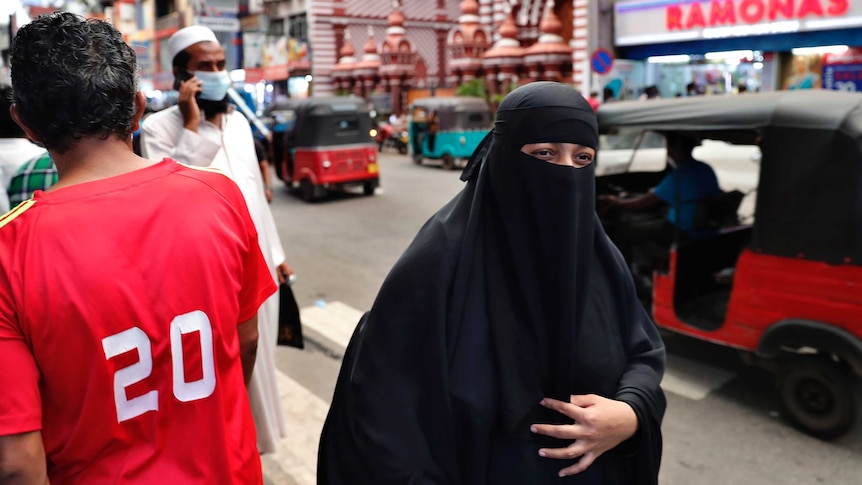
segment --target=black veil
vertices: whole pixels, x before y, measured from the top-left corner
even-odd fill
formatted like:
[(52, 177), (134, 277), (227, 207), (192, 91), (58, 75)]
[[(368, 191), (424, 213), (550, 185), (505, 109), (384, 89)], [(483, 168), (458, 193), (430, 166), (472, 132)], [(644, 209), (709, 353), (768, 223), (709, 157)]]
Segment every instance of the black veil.
[[(525, 483), (656, 484), (661, 452), (660, 425), (666, 403), (659, 385), (664, 369), (664, 347), (656, 330), (637, 298), (625, 263), (595, 217), (594, 165), (578, 169), (544, 162), (520, 152), (522, 144), (560, 141), (595, 147), (598, 142), (595, 117), (587, 102), (568, 85), (538, 82), (516, 89), (501, 103), (494, 128), (475, 152), (461, 177), (468, 182), (462, 192), (429, 219), (387, 277), (370, 311), (361, 319), (347, 349), (320, 442), (318, 470), (319, 484), (491, 484)], [(637, 436), (601, 456), (586, 472), (559, 480), (555, 472), (572, 463), (538, 457), (539, 446), (561, 447), (567, 444), (531, 434), (531, 423), (562, 423), (571, 421), (538, 405), (543, 396), (567, 401), (570, 394), (596, 394), (630, 403), (639, 419)]]

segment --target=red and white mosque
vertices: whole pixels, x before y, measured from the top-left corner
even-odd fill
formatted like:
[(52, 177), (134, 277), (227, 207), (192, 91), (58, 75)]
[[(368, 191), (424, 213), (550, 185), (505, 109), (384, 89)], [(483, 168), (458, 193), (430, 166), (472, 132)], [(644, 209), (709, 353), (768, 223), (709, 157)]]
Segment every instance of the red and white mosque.
[(490, 95), (505, 94), (513, 85), (540, 80), (552, 80), (581, 85), (586, 75), (588, 0), (381, 0), (333, 0), (309, 2), (313, 69), (313, 94), (318, 95), (350, 93), (367, 98), (384, 93), (390, 95), (393, 113), (403, 111), (411, 93), (438, 90), (452, 92), (458, 85), (482, 78)]

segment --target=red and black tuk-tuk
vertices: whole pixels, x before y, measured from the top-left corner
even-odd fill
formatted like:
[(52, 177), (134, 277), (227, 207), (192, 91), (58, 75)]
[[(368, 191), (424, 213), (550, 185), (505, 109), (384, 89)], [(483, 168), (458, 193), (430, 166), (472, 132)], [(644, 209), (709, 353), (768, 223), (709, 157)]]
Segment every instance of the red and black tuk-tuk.
[(379, 167), (375, 139), (372, 133), (373, 121), (366, 101), (360, 98), (348, 97), (318, 97), (316, 98), (292, 99), (277, 103), (271, 111), (291, 120), (281, 134), (284, 148), (276, 154), (276, 172), (278, 177), (294, 189), (298, 188), (302, 199), (309, 202), (323, 196), (328, 189), (341, 189), (353, 186), (361, 186), (365, 195), (372, 195), (379, 184)]
[[(632, 272), (658, 327), (740, 351), (746, 361), (776, 371), (778, 397), (785, 416), (797, 427), (822, 439), (834, 439), (850, 430), (859, 414), (862, 367), (862, 94), (816, 90), (608, 103), (599, 108), (600, 144), (596, 162), (601, 167), (603, 146), (611, 152), (615, 138), (655, 139), (655, 135), (681, 134), (698, 139), (702, 145), (693, 152), (694, 158), (714, 166), (723, 194), (694, 201), (698, 237), (680, 235), (663, 251), (646, 239), (639, 254), (651, 262), (651, 276), (643, 282)], [(642, 153), (632, 148), (630, 164), (610, 169), (596, 179), (597, 194), (635, 194), (649, 191), (671, 168), (656, 165), (655, 143)], [(611, 239), (622, 224), (632, 223), (615, 210), (606, 210), (599, 201), (599, 213)], [(650, 170), (637, 169), (637, 159), (649, 162)], [(629, 266), (645, 263), (632, 256)], [(665, 217), (660, 210), (653, 217)]]

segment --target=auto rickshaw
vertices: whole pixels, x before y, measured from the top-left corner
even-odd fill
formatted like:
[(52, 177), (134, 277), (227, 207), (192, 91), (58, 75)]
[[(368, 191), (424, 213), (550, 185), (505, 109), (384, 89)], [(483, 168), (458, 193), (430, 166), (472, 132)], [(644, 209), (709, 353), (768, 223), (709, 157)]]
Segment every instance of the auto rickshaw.
[[(862, 367), (862, 94), (819, 90), (608, 103), (597, 109), (600, 141), (596, 162), (601, 168), (605, 149), (613, 152), (614, 140), (634, 136), (653, 139), (673, 133), (696, 137), (702, 145), (693, 152), (694, 158), (714, 166), (723, 193), (694, 201), (698, 237), (690, 237), (678, 231), (673, 243), (663, 250), (643, 240), (640, 254), (653, 262), (646, 283), (639, 278), (635, 265), (644, 261), (629, 261), (637, 288), (650, 290), (643, 300), (660, 328), (738, 350), (746, 362), (775, 371), (778, 400), (785, 417), (798, 428), (821, 439), (834, 439), (848, 431), (859, 416)], [(655, 142), (642, 153), (633, 148), (629, 162), (596, 176), (596, 194), (635, 194), (650, 190), (670, 169), (656, 154)], [(603, 224), (612, 240), (622, 224), (633, 223), (598, 202), (597, 207)]]
[(409, 123), (408, 127), (412, 157), (416, 164), (421, 164), (424, 159), (440, 159), (444, 169), (454, 169), (458, 160), (466, 161), (478, 146), (489, 130), (492, 124), (492, 115), (489, 105), (484, 99), (476, 97), (456, 97), (434, 97), (417, 99), (410, 105)]
[(379, 167), (375, 139), (372, 133), (373, 122), (366, 102), (362, 98), (344, 97), (321, 97), (319, 98), (291, 99), (274, 105), (271, 111), (287, 121), (282, 135), (284, 148), (280, 157), (276, 154), (276, 175), (293, 189), (298, 188), (302, 199), (309, 202), (323, 196), (328, 189), (341, 189), (360, 185), (366, 195), (372, 195), (379, 184)]

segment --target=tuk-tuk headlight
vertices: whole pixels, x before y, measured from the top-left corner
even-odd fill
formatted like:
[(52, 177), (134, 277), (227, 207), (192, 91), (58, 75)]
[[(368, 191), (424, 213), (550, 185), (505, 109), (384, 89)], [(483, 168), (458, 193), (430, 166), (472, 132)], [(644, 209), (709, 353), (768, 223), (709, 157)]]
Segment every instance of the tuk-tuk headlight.
[(331, 161), (327, 160), (323, 160), (321, 165), (322, 165), (323, 168), (326, 169), (330, 168), (332, 166)]
[(377, 137), (378, 133), (378, 130), (373, 128), (369, 131), (369, 133), (370, 137), (374, 138)]

